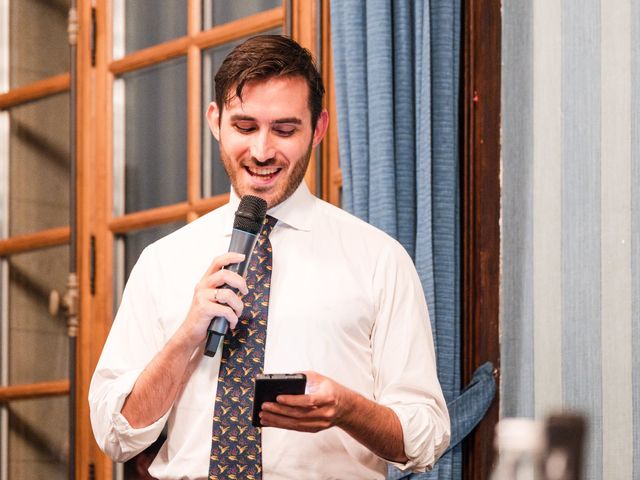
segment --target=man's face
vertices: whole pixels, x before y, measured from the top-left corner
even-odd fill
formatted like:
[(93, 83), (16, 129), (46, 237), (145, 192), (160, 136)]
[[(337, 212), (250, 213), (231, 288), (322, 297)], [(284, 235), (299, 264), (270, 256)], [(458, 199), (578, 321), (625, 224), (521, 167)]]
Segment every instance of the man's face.
[(236, 96), (226, 103), (221, 113), (215, 102), (209, 106), (207, 117), (212, 133), (219, 142), (222, 161), (237, 194), (241, 197), (247, 194), (255, 195), (265, 199), (271, 208), (288, 198), (296, 189), (304, 177), (309, 161), (312, 148), (322, 140), (328, 123), (327, 112), (323, 111), (313, 131), (311, 125), (311, 115), (308, 105), (308, 86), (302, 77), (277, 77), (266, 80), (248, 83), (243, 87), (242, 102)]

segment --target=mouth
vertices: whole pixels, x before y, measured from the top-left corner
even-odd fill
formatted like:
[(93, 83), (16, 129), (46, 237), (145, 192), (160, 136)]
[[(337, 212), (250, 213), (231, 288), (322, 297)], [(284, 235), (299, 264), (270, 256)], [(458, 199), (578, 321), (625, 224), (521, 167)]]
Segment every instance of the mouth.
[(249, 175), (255, 179), (260, 181), (264, 181), (268, 182), (277, 176), (282, 169), (282, 167), (254, 167), (244, 166), (245, 170)]

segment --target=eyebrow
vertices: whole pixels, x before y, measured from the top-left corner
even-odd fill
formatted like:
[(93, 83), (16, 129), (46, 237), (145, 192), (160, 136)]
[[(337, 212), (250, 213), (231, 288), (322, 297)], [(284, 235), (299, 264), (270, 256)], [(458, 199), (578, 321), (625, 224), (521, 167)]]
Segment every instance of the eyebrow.
[(295, 117), (292, 117), (288, 118), (278, 119), (272, 122), (272, 124), (292, 124), (301, 125), (302, 123), (301, 119)]
[[(301, 119), (294, 117), (288, 117), (286, 118), (278, 119), (271, 122), (271, 124), (290, 124), (301, 125), (302, 123)], [(230, 117), (230, 121), (255, 121), (255, 118), (248, 115), (235, 114)]]

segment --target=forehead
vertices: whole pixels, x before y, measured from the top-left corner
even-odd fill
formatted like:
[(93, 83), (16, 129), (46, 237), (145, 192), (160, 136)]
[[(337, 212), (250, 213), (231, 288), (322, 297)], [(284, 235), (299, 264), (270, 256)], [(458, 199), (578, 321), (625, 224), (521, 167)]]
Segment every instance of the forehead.
[[(242, 93), (242, 101), (235, 94), (225, 105), (222, 113), (245, 115), (253, 117), (259, 120), (272, 121), (277, 119), (294, 117), (299, 118), (303, 121), (310, 121), (311, 114), (308, 103), (309, 88), (305, 80), (301, 77), (276, 77), (261, 81), (256, 81), (245, 83)], [(235, 93), (235, 86), (230, 90)]]

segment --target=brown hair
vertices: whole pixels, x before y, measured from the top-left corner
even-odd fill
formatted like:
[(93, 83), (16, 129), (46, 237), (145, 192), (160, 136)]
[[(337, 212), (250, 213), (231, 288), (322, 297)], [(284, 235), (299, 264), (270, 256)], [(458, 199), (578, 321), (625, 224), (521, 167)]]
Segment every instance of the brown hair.
[(288, 37), (277, 35), (258, 35), (250, 38), (232, 50), (222, 63), (215, 77), (215, 91), (216, 101), (221, 112), (224, 105), (234, 97), (233, 92), (242, 101), (242, 91), (247, 82), (262, 81), (275, 77), (301, 77), (306, 81), (309, 88), (308, 104), (311, 114), (312, 127), (314, 130), (322, 109), (322, 101), (325, 91), (322, 79), (310, 52)]

